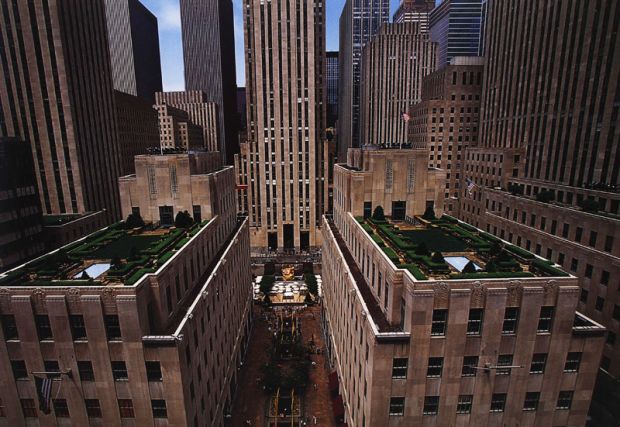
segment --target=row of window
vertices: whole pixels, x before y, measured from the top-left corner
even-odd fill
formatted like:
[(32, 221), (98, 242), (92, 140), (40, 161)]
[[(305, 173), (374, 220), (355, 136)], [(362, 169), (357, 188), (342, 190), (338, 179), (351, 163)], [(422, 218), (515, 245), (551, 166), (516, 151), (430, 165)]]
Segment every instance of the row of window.
[[(159, 382), (163, 381), (161, 366), (159, 361), (146, 361), (145, 364), (148, 382)], [(77, 361), (79, 374), (81, 381), (95, 381), (95, 375), (91, 361)], [(112, 374), (115, 381), (123, 381), (128, 380), (128, 373), (125, 361), (111, 361)], [(25, 380), (29, 378), (25, 361), (21, 360), (11, 360), (11, 366), (15, 380)], [(61, 372), (57, 361), (46, 360), (44, 363), (44, 368), (46, 372)]]
[[(391, 397), (389, 408), (389, 416), (403, 416), (405, 411), (405, 397)], [(423, 411), (423, 415), (437, 415), (439, 411), (439, 396), (425, 396)], [(490, 412), (504, 412), (507, 399), (507, 393), (494, 393), (491, 399)], [(556, 405), (556, 410), (568, 410), (572, 407), (573, 391), (560, 391)], [(527, 392), (523, 404), (523, 411), (537, 411), (540, 397), (540, 392)], [(459, 414), (467, 414), (471, 413), (473, 399), (473, 395), (459, 395), (456, 411)]]
[[(104, 315), (104, 322), (108, 341), (121, 341), (122, 337), (119, 319), (117, 315)], [(69, 315), (69, 320), (72, 337), (74, 341), (78, 341), (87, 340), (87, 334), (83, 316), (81, 315)], [(35, 324), (39, 341), (49, 340), (53, 340), (53, 333), (48, 315), (35, 315)], [(2, 315), (0, 318), (5, 340), (19, 340), (19, 335), (15, 317), (12, 315)]]
[[(502, 328), (502, 334), (507, 335), (515, 334), (517, 331), (520, 310), (519, 307), (506, 307), (504, 317)], [(437, 309), (433, 310), (431, 332), (431, 336), (445, 336), (447, 327), (448, 309)], [(468, 318), (467, 331), (467, 335), (480, 335), (482, 331), (483, 325), (484, 309), (477, 308), (475, 309), (470, 309)], [(550, 332), (553, 322), (554, 310), (554, 306), (543, 306), (541, 308), (537, 328), (537, 333), (543, 333)]]
[[(510, 375), (513, 364), (513, 354), (499, 354), (496, 367), (479, 367), (479, 356), (465, 356), (463, 360), (461, 376), (465, 377), (470, 376), (475, 376), (479, 370), (495, 369), (495, 375)], [(406, 379), (408, 371), (408, 358), (393, 358), (392, 379)], [(444, 357), (430, 357), (428, 360), (427, 377), (432, 378), (438, 378), (442, 376), (444, 361)], [(548, 354), (544, 353), (537, 353), (533, 355), (530, 367), (530, 374), (543, 374), (545, 370)], [(569, 352), (565, 361), (564, 372), (577, 372), (579, 369), (582, 353), (578, 352)]]
[[(69, 408), (66, 399), (52, 399), (52, 405), (54, 413), (57, 418), (70, 418)], [(88, 418), (102, 418), (102, 413), (100, 403), (98, 399), (85, 399), (84, 402)], [(118, 407), (121, 418), (135, 418), (133, 403), (132, 399), (118, 399)], [(152, 414), (153, 418), (168, 418), (166, 401), (159, 399), (151, 400)], [(38, 415), (34, 399), (20, 399), (22, 411), (25, 418), (37, 418)], [(5, 414), (0, 400), (0, 417), (4, 417)]]

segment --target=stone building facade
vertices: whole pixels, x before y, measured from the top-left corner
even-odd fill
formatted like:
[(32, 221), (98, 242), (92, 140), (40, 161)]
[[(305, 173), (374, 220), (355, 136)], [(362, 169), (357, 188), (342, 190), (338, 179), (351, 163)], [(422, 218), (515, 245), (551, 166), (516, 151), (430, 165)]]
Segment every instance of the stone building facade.
[(156, 104), (155, 107), (158, 113), (159, 125), (160, 146), (163, 150), (167, 148), (174, 149), (178, 148), (185, 149), (202, 149), (204, 146), (204, 138), (203, 129), (199, 126), (192, 122), (187, 112), (163, 103), (161, 104)]
[(576, 311), (579, 295), (578, 278), (565, 274), (513, 278), (498, 276), (475, 279), (416, 279), (408, 269), (397, 267), (358, 221), (364, 206), (342, 179), (349, 174), (347, 166), (337, 165), (335, 169), (334, 219), (325, 217), (322, 274), (325, 299), (323, 321), (328, 340), (327, 348), (339, 397), (343, 401), (345, 423), (358, 426), (465, 425), (583, 425), (586, 419), (604, 340), (605, 328)]
[(444, 210), (451, 215), (458, 211), (459, 190), (466, 147), (478, 145), (478, 138), (483, 67), (481, 57), (455, 57), (451, 64), (425, 77), (422, 84), (422, 101), (412, 106), (410, 113), (411, 117), (408, 128), (408, 141), (414, 147), (425, 147), (430, 150), (429, 159), (429, 167), (443, 168), (446, 172), (445, 201)]
[(435, 8), (435, 0), (402, 0), (393, 17), (393, 23), (414, 22), (418, 22), (420, 26), (420, 31), (425, 32), (429, 32), (429, 13)]
[(428, 32), (422, 32), (419, 22), (408, 22), (397, 24), (383, 24), (376, 35), (372, 37), (364, 47), (362, 54), (362, 67), (360, 88), (361, 92), (360, 104), (361, 124), (361, 145), (377, 145), (391, 147), (401, 147), (408, 144), (407, 135), (408, 115), (413, 105), (421, 101), (423, 77), (436, 70), (437, 60), (437, 44), (431, 41)]
[[(83, 239), (70, 246), (0, 276), (0, 399), (3, 419), (9, 425), (92, 425), (100, 426), (121, 425), (222, 425), (230, 410), (237, 384), (237, 371), (243, 360), (250, 333), (252, 298), (248, 224), (247, 218), (237, 221), (232, 197), (211, 201), (219, 206), (221, 213), (214, 208), (180, 240), (144, 272), (140, 270), (128, 280), (111, 279), (109, 273), (84, 281), (61, 272), (54, 278), (37, 267), (92, 242), (98, 235)], [(33, 372), (57, 372), (52, 387), (52, 410), (50, 414), (39, 412)], [(101, 233), (124, 233), (121, 238), (141, 238), (137, 231), (116, 226)], [(231, 168), (226, 170), (230, 178), (217, 189), (231, 196), (234, 179)], [(89, 261), (80, 259), (76, 262), (85, 267)]]

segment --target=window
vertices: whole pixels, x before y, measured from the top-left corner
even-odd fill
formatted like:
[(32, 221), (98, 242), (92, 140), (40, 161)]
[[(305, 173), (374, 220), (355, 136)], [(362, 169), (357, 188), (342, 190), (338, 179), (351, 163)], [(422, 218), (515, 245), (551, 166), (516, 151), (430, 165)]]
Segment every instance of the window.
[(511, 373), (511, 368), (500, 368), (503, 366), (512, 366), (513, 362), (513, 355), (511, 354), (502, 354), (498, 356), (496, 372), (496, 375), (510, 375)]
[(508, 335), (509, 334), (514, 334), (516, 333), (519, 314), (519, 307), (506, 307), (504, 319), (502, 329), (502, 334)]
[(608, 271), (604, 270), (603, 270), (601, 274), (601, 276), (600, 283), (605, 286), (607, 286), (609, 282), (610, 273)]
[(12, 360), (11, 365), (13, 373), (15, 380), (19, 380), (28, 379), (28, 373), (27, 371), (25, 362), (22, 360)]
[(586, 264), (586, 267), (584, 272), (584, 276), (588, 278), (592, 278), (593, 270), (593, 266), (589, 264)]
[(578, 372), (580, 365), (581, 357), (582, 353), (580, 352), (569, 352), (567, 355), (566, 361), (565, 363), (564, 372)]
[(27, 418), (36, 418), (37, 416), (37, 411), (36, 411), (34, 399), (20, 399), (22, 409), (24, 417)]
[(69, 418), (69, 410), (68, 408), (66, 399), (52, 399), (52, 402), (54, 410), (56, 417), (63, 418)]
[(577, 227), (576, 230), (575, 237), (575, 241), (579, 243), (581, 242), (582, 235), (583, 231), (583, 228), (581, 227)]
[(69, 320), (71, 329), (72, 337), (74, 341), (83, 340), (87, 339), (86, 328), (85, 329), (84, 319), (82, 315), (70, 315)]
[(427, 377), (441, 377), (443, 366), (443, 357), (431, 357), (429, 359), (427, 371)]
[(490, 412), (502, 412), (504, 411), (506, 399), (507, 395), (504, 393), (493, 393), (491, 401)]
[(151, 400), (153, 417), (156, 418), (167, 418), (167, 412), (166, 401), (157, 399), (155, 400)]
[(556, 409), (561, 410), (569, 410), (571, 407), (573, 395), (573, 391), (560, 391), (557, 402)]
[(472, 395), (460, 395), (459, 398), (457, 406), (457, 411), (455, 411), (459, 414), (467, 414), (471, 413), (471, 412), (473, 397)]
[(407, 378), (408, 360), (407, 358), (394, 358), (393, 361), (392, 378)]
[(81, 381), (94, 381), (95, 379), (92, 364), (90, 361), (79, 361), (77, 362), (78, 366), (79, 374)]
[(128, 380), (128, 375), (126, 365), (124, 361), (112, 361), (111, 363), (112, 367), (113, 377), (115, 381), (124, 380)]
[(479, 360), (478, 356), (466, 356), (463, 358), (462, 375), (463, 376), (475, 376), (477, 373), (478, 360)]
[(0, 317), (0, 321), (2, 324), (2, 328), (5, 340), (17, 340), (19, 339), (17, 327), (14, 315), (3, 315)]
[(580, 301), (585, 304), (586, 302), (587, 304), (588, 294), (589, 294), (588, 290), (584, 289), (581, 289), (580, 296)]
[(60, 370), (58, 362), (54, 360), (45, 360), (44, 363), (44, 371), (47, 372), (60, 372)]
[(547, 354), (541, 353), (537, 353), (539, 354), (534, 354), (532, 360), (530, 369), (530, 373), (533, 374), (543, 374), (544, 372), (547, 358)]
[(614, 305), (613, 318), (616, 320), (620, 320), (620, 306), (618, 305)]
[(105, 315), (104, 318), (106, 330), (106, 333), (108, 341), (121, 340), (121, 331), (120, 326), (119, 319), (117, 315)]
[(432, 324), (431, 335), (434, 336), (444, 336), (446, 329), (446, 324), (448, 311), (443, 309), (433, 310)]
[(101, 418), (102, 416), (100, 404), (98, 399), (85, 399), (85, 405), (88, 417), (91, 418)]
[(404, 410), (405, 398), (403, 397), (391, 397), (390, 399), (389, 414), (391, 416), (400, 416), (404, 415)]
[(539, 397), (540, 393), (538, 392), (527, 392), (525, 398), (523, 409), (525, 411), (536, 411), (538, 406)]
[(52, 340), (52, 332), (48, 315), (36, 315), (35, 318), (36, 325), (39, 341), (47, 340)]
[(606, 343), (612, 346), (615, 344), (616, 340), (616, 335), (614, 332), (610, 331), (609, 330), (607, 335), (606, 342)]
[(598, 296), (597, 296), (595, 304), (595, 309), (598, 311), (602, 311), (604, 306), (604, 301), (605, 301), (602, 297)]
[(121, 419), (122, 418), (134, 418), (134, 412), (133, 403), (131, 399), (118, 399), (119, 410)]
[(591, 231), (590, 234), (589, 242), (589, 246), (594, 247), (596, 246), (597, 238), (597, 232), (595, 231)]
[(438, 412), (439, 396), (425, 396), (423, 411), (423, 415), (436, 415)]
[(543, 306), (540, 311), (540, 315), (537, 330), (537, 332), (550, 332), (552, 326), (552, 322), (554, 313), (554, 306)]
[(467, 329), (467, 335), (480, 335), (482, 330), (483, 313), (483, 309), (470, 309), (468, 322)]
[(611, 252), (613, 247), (613, 236), (608, 235), (605, 240), (604, 251), (609, 252)]
[(160, 382), (163, 380), (162, 375), (160, 361), (146, 361), (146, 368), (148, 381), (153, 382)]

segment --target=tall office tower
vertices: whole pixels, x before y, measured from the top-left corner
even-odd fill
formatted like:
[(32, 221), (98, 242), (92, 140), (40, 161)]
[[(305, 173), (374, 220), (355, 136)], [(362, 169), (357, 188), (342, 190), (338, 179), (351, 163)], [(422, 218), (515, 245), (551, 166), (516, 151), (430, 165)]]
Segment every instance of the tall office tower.
[(156, 93), (156, 104), (160, 105), (165, 104), (186, 112), (190, 121), (202, 128), (203, 132), (204, 147), (209, 151), (220, 151), (221, 146), (219, 134), (218, 115), (218, 105), (214, 102), (208, 102), (205, 92), (199, 91), (178, 91), (176, 92), (160, 92)]
[(363, 1), (354, 4), (353, 0), (346, 0), (339, 22), (339, 64), (340, 72), (339, 79), (338, 144), (338, 159), (343, 162), (347, 157), (348, 148), (360, 146), (361, 129), (360, 124), (360, 104), (361, 88), (360, 88), (362, 52), (363, 47), (378, 30), (382, 24), (389, 22), (389, 0)]
[(114, 92), (118, 123), (119, 146), (121, 159), (121, 176), (135, 173), (134, 165), (135, 167), (134, 156), (142, 154), (146, 154), (148, 149), (160, 146), (160, 137), (158, 113), (151, 103), (143, 98), (115, 90)]
[(104, 0), (97, 0), (87, 3), (60, 0), (55, 2), (19, 2), (3, 3), (0, 14), (3, 24), (0, 39), (0, 47), (5, 59), (0, 64), (0, 136), (15, 136), (31, 143), (42, 207), (44, 214), (81, 213), (106, 209), (110, 220), (119, 218), (120, 210), (116, 180), (120, 174), (120, 166), (113, 93), (112, 77), (109, 58)]
[(478, 56), (479, 52), (483, 10), (482, 4), (484, 0), (443, 0), (437, 7), (430, 12), (429, 20), (431, 39), (438, 43), (439, 68), (449, 64), (451, 59), (456, 56)]
[(436, 70), (437, 60), (437, 44), (431, 41), (427, 32), (420, 32), (420, 25), (414, 21), (400, 24), (384, 24), (379, 31), (364, 47), (362, 56), (361, 95), (360, 105), (361, 111), (361, 145), (376, 145), (388, 147), (400, 147), (407, 144), (407, 126), (409, 119), (409, 113), (413, 105), (421, 100), (422, 78)]
[(239, 127), (240, 131), (246, 131), (247, 122), (246, 115), (247, 117), (246, 94), (245, 87), (237, 87), (237, 111), (239, 123)]
[(185, 87), (187, 91), (203, 91), (206, 95), (206, 100), (217, 103), (220, 145), (220, 151), (227, 164), (233, 164), (234, 154), (239, 152), (236, 98), (236, 77), (233, 11), (232, 0), (180, 0), (180, 8), (182, 27), (183, 51), (185, 70)]
[(620, 212), (620, 145), (618, 129), (618, 104), (620, 100), (620, 34), (616, 31), (620, 9), (618, 1), (606, 0), (597, 3), (597, 7), (581, 2), (487, 2), (486, 55), (481, 112), (480, 147), (468, 151), (463, 175), (474, 182), (471, 194), (462, 188), (460, 216), (467, 221), (555, 261), (580, 278), (581, 294), (578, 308), (610, 329), (601, 367), (616, 378), (620, 377), (620, 341), (615, 338), (620, 332), (620, 295), (617, 290), (620, 273), (620, 222), (617, 217)]
[(326, 53), (326, 75), (327, 91), (326, 95), (327, 99), (327, 127), (331, 127), (335, 126), (338, 115), (338, 95), (339, 87), (338, 82), (339, 78), (338, 51), (330, 51)]
[[(224, 425), (238, 386), (238, 369), (243, 363), (252, 323), (252, 298), (248, 219), (237, 220), (234, 205), (234, 172), (232, 167), (204, 168), (194, 154), (172, 154), (160, 156), (137, 156), (136, 176), (120, 178), (124, 214), (134, 213), (133, 223), (117, 223), (81, 240), (0, 275), (0, 373), (3, 422), (9, 425), (57, 425), (61, 424), (115, 426), (126, 424), (143, 425)], [(37, 399), (36, 377), (53, 379), (51, 386), (50, 413), (41, 412)], [(171, 229), (169, 219), (186, 210), (199, 220)], [(140, 214), (146, 221), (152, 211), (156, 221), (142, 225), (135, 214)]]
[(183, 149), (187, 150), (204, 148), (204, 133), (202, 128), (191, 121), (187, 112), (163, 103), (164, 104), (156, 104), (155, 107), (158, 113), (160, 146), (163, 149)]
[[(427, 170), (428, 149), (363, 151), (361, 161), (334, 166), (334, 220), (325, 218), (322, 254), (323, 324), (326, 335), (326, 352), (334, 369), (330, 379), (343, 422), (351, 426), (423, 425), (516, 426), (585, 425), (605, 335), (605, 328), (576, 311), (579, 294), (577, 279), (525, 250), (502, 243), (496, 237), (446, 215), (434, 220), (431, 212), (422, 216), (426, 205), (435, 207), (434, 214), (440, 216), (442, 203), (441, 170)], [(374, 213), (377, 207), (384, 206), (385, 219)]]
[(435, 0), (402, 0), (398, 8), (394, 14), (393, 19), (393, 23), (414, 22), (418, 22), (420, 26), (420, 31), (424, 32), (428, 32), (429, 28), (429, 14), (435, 6)]
[(105, 0), (108, 37), (114, 89), (149, 100), (152, 104), (155, 100), (155, 92), (162, 91), (162, 79), (157, 18), (138, 0)]
[(40, 201), (38, 194), (33, 160), (30, 145), (16, 138), (1, 137), (0, 142), (0, 271), (3, 271), (33, 257), (41, 254), (44, 250), (42, 234), (42, 217)]
[(245, 46), (247, 106), (248, 110), (247, 143), (243, 145), (241, 154), (236, 162), (242, 186), (247, 186), (248, 214), (251, 220), (252, 246), (291, 250), (320, 245), (320, 219), (327, 204), (327, 142), (325, 138), (325, 31), (324, 22), (325, 4), (323, 0), (270, 2), (255, 0), (245, 0)]
[(445, 200), (444, 211), (452, 215), (458, 213), (462, 167), (465, 156), (465, 148), (478, 144), (478, 135), (482, 87), (483, 57), (455, 57), (452, 61), (454, 65), (449, 65), (425, 77), (422, 83), (422, 101), (411, 108), (408, 138), (413, 147), (425, 147), (429, 149), (429, 166), (446, 170)]

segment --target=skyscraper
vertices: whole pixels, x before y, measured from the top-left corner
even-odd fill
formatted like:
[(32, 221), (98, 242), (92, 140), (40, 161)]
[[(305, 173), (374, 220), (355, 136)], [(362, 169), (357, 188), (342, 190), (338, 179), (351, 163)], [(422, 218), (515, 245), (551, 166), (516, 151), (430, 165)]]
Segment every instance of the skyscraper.
[(462, 179), (470, 179), (476, 187), (468, 191), (461, 184), (460, 218), (558, 263), (580, 279), (581, 292), (578, 308), (610, 330), (600, 366), (616, 378), (620, 377), (620, 340), (615, 339), (620, 332), (620, 295), (618, 291), (620, 244), (620, 193), (620, 145), (618, 127), (620, 92), (620, 33), (616, 31), (620, 17), (620, 2), (609, 0), (597, 2), (595, 7), (590, 2), (509, 2), (489, 0), (485, 33), (486, 57), (482, 97), (479, 147), (467, 149)]
[(340, 73), (338, 127), (338, 157), (341, 162), (346, 159), (348, 147), (359, 147), (361, 134), (360, 123), (360, 88), (362, 48), (367, 42), (378, 30), (383, 23), (389, 22), (389, 0), (382, 0), (372, 1), (366, 0), (354, 3), (353, 0), (346, 0), (339, 22), (340, 35), (339, 40), (339, 61)]
[(153, 103), (155, 99), (154, 93), (162, 90), (162, 79), (157, 18), (143, 5), (137, 0), (105, 0), (107, 29), (114, 86), (116, 90), (146, 99)]
[(420, 26), (420, 31), (427, 32), (429, 28), (429, 13), (435, 6), (435, 0), (402, 0), (398, 8), (394, 14), (393, 19), (393, 23), (414, 22), (418, 22)]
[(218, 114), (220, 145), (219, 150), (227, 164), (233, 164), (234, 154), (239, 152), (236, 98), (236, 75), (232, 0), (180, 0), (185, 78), (185, 87), (187, 91), (197, 90), (206, 93), (206, 101), (215, 102), (218, 106)]
[(482, 0), (443, 0), (437, 7), (430, 12), (429, 20), (431, 39), (438, 43), (439, 68), (449, 64), (451, 59), (456, 56), (479, 56), (480, 37), (483, 15)]
[(35, 161), (35, 171), (44, 214), (81, 213), (106, 209), (111, 220), (120, 216), (117, 180), (120, 173), (120, 165), (112, 74), (110, 65), (104, 1), (96, 0), (87, 3), (61, 0), (54, 2), (3, 2), (0, 8), (0, 17), (4, 23), (0, 37), (0, 49), (3, 59), (0, 63), (0, 136), (15, 136), (30, 143)]
[(242, 187), (247, 186), (247, 212), (251, 220), (252, 245), (277, 249), (299, 249), (320, 245), (319, 221), (327, 203), (327, 143), (324, 138), (325, 120), (325, 88), (324, 84), (325, 54), (324, 0), (301, 2), (290, 0), (279, 2), (264, 2), (257, 0), (245, 0), (245, 42), (247, 111), (247, 141), (237, 162)]
[(407, 128), (411, 107), (421, 99), (423, 77), (435, 71), (437, 60), (437, 44), (431, 41), (427, 32), (421, 32), (419, 22), (408, 22), (397, 24), (384, 24), (365, 46), (363, 52), (361, 85), (361, 145), (377, 145), (389, 147), (401, 147), (407, 143)]
[(335, 125), (338, 115), (338, 93), (339, 87), (338, 82), (339, 76), (338, 53), (337, 51), (330, 51), (326, 53), (326, 71), (327, 93), (326, 95), (327, 99), (327, 127), (332, 127)]

